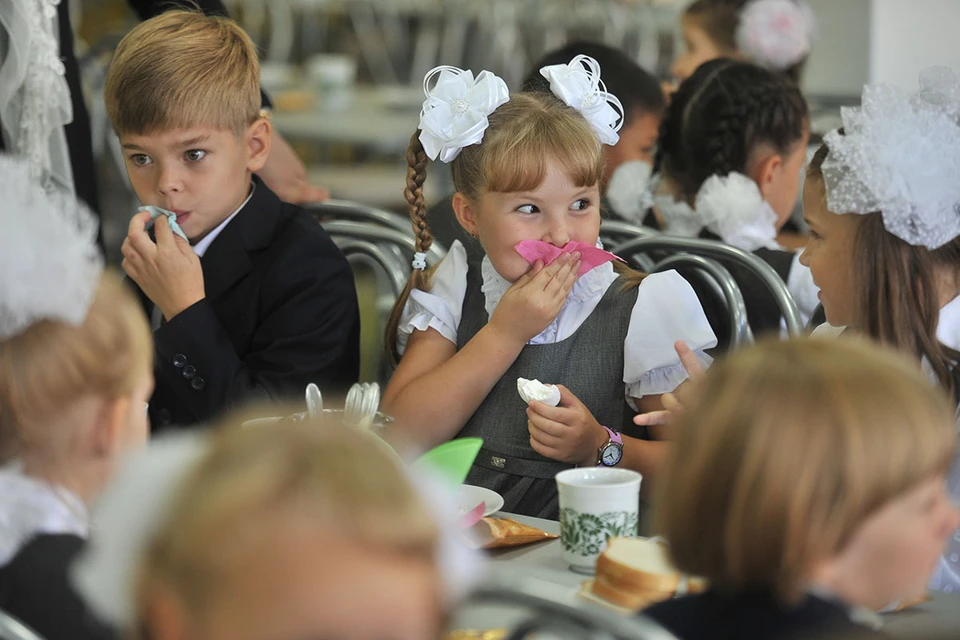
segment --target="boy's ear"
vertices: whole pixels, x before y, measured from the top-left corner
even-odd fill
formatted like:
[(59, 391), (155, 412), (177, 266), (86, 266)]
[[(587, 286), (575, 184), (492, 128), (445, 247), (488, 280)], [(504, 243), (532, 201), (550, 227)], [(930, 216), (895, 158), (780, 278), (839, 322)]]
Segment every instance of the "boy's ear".
[(760, 158), (751, 168), (749, 177), (753, 179), (759, 187), (762, 195), (766, 200), (773, 183), (783, 168), (783, 157), (778, 153), (771, 153)]
[(248, 129), (245, 138), (245, 142), (248, 149), (248, 160), (247, 167), (253, 174), (262, 169), (267, 160), (270, 151), (273, 132), (272, 125), (268, 118), (261, 117), (251, 124)]
[(469, 235), (476, 237), (478, 234), (476, 219), (476, 208), (474, 203), (466, 196), (462, 193), (458, 191), (453, 195), (452, 206), (455, 214), (459, 223)]
[(120, 446), (121, 435), (126, 423), (129, 399), (124, 397), (105, 399), (101, 401), (98, 410), (93, 435), (93, 451), (100, 457), (111, 457)]

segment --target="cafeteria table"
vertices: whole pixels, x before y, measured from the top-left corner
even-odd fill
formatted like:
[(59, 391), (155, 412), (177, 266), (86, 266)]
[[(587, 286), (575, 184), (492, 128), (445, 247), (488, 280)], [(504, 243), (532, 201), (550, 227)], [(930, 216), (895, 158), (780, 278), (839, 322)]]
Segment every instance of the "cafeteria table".
[[(506, 549), (489, 551), (489, 573), (499, 581), (531, 580), (538, 584), (539, 596), (573, 606), (594, 606), (577, 594), (579, 586), (592, 576), (572, 572), (562, 558), (562, 550), (559, 538), (547, 541)], [(960, 635), (960, 595), (931, 592), (929, 600), (903, 611), (881, 615), (883, 632), (895, 638), (948, 637)], [(525, 611), (499, 605), (470, 607), (456, 614), (451, 629), (486, 629), (510, 627), (524, 619)], [(502, 513), (497, 515), (514, 519), (522, 523), (534, 526), (549, 533), (559, 534), (559, 522)]]

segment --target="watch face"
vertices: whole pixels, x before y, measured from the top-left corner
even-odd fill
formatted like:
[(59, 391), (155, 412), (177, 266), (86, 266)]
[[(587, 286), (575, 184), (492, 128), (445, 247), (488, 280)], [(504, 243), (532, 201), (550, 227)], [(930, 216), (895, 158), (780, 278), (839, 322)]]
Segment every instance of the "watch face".
[(604, 449), (601, 456), (601, 461), (604, 466), (615, 466), (621, 460), (622, 454), (622, 448), (614, 443), (609, 443)]

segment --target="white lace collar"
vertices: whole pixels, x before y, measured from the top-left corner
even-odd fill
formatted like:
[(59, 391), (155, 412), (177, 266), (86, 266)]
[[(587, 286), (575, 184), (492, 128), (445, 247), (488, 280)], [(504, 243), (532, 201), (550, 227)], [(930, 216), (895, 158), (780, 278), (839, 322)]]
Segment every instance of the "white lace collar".
[(85, 538), (89, 533), (89, 516), (86, 506), (76, 495), (65, 489), (24, 475), (19, 464), (13, 463), (0, 467), (0, 567), (8, 563), (21, 547), (37, 534), (73, 534)]
[(937, 334), (938, 340), (944, 345), (956, 350), (960, 350), (960, 296), (957, 296), (941, 308), (938, 319)]
[[(564, 309), (571, 305), (579, 305), (598, 300), (617, 278), (612, 263), (608, 262), (595, 268), (579, 277), (567, 297)], [(493, 312), (507, 290), (512, 284), (498, 273), (486, 255), (481, 262), (482, 283), (481, 290), (485, 297), (485, 307), (488, 317), (492, 317)], [(528, 343), (537, 344), (555, 342), (559, 331), (559, 325), (563, 309), (556, 319), (542, 332)]]

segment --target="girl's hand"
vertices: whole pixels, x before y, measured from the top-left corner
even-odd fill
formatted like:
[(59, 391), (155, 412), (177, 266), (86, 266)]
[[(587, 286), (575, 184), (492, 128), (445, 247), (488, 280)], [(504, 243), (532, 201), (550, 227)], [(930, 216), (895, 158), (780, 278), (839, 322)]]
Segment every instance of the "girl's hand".
[(674, 347), (682, 363), (688, 374), (688, 380), (679, 385), (673, 393), (666, 393), (661, 396), (663, 410), (640, 414), (633, 418), (634, 424), (641, 426), (663, 425), (672, 423), (682, 410), (684, 402), (688, 400), (691, 389), (695, 387), (695, 383), (704, 373), (704, 369), (696, 355), (684, 341), (677, 341)]
[(497, 306), (490, 320), (490, 325), (508, 339), (524, 344), (542, 332), (556, 317), (565, 303), (567, 296), (577, 280), (580, 263), (580, 253), (563, 254), (545, 268), (539, 260), (532, 269), (518, 279), (507, 291)]
[(561, 395), (559, 406), (553, 407), (537, 401), (532, 401), (527, 408), (528, 428), (532, 449), (544, 456), (558, 461), (585, 466), (594, 466), (597, 462), (599, 449), (608, 441), (609, 436), (585, 405), (563, 385), (557, 385)]

